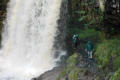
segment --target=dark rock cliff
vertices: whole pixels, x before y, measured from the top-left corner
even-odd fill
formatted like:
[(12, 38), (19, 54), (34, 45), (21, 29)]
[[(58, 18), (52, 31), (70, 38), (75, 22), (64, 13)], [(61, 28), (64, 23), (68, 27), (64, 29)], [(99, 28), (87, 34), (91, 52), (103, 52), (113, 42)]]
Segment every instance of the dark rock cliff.
[(0, 0), (0, 45), (1, 43), (1, 36), (3, 25), (3, 20), (5, 19), (7, 7), (8, 0)]

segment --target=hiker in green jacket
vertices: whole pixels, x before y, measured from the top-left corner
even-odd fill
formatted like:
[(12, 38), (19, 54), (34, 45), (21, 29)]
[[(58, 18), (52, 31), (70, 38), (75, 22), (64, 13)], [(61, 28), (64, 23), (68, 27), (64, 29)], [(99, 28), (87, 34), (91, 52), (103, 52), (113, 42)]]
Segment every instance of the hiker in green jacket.
[(86, 50), (88, 54), (88, 58), (92, 59), (93, 51), (93, 46), (91, 42), (92, 41), (88, 41), (85, 47), (85, 51)]

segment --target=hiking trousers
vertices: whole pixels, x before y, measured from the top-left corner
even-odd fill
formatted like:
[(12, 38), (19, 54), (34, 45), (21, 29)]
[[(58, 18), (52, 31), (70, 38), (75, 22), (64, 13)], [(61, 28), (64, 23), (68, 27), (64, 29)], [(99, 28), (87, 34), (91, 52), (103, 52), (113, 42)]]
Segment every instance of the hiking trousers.
[(91, 58), (92, 60), (92, 55), (93, 51), (88, 51), (88, 58)]
[(73, 47), (76, 48), (77, 48), (78, 44), (77, 42), (73, 42)]

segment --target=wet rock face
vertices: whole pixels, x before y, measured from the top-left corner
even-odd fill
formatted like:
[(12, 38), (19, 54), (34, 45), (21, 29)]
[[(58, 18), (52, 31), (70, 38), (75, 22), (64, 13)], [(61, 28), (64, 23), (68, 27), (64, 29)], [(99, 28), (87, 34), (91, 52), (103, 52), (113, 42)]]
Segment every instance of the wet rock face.
[(65, 65), (63, 63), (61, 66), (54, 68), (54, 69), (47, 72), (46, 72), (37, 78), (33, 78), (32, 80), (56, 80), (61, 72), (65, 67)]
[(56, 38), (54, 39), (56, 39), (54, 43), (54, 46), (56, 50), (55, 49), (56, 53), (55, 51), (56, 54), (53, 56), (56, 58), (58, 58), (61, 53), (61, 49), (62, 51), (66, 51), (66, 42), (65, 44), (66, 35), (67, 21), (68, 12), (67, 11), (67, 6), (68, 0), (62, 0), (62, 2), (60, 10), (60, 17), (58, 21), (57, 20), (58, 25), (58, 29)]
[(0, 0), (0, 15), (2, 11), (3, 12), (5, 13), (6, 12), (7, 4), (9, 0)]
[(30, 80), (37, 80), (37, 78), (33, 78)]
[(3, 20), (5, 19), (7, 6), (8, 0), (0, 0), (0, 47), (1, 45), (1, 34), (3, 26)]

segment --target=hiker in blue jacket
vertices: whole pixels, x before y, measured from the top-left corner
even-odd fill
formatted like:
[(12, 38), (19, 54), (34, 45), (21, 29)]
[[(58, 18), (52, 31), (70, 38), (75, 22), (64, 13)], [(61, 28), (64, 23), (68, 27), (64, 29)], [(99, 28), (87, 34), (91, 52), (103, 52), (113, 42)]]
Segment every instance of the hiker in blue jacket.
[(74, 34), (76, 35), (73, 35), (72, 41), (73, 39), (73, 44), (74, 48), (77, 48), (78, 44), (78, 34)]
[(88, 54), (88, 58), (92, 59), (93, 51), (93, 46), (91, 42), (92, 41), (88, 41), (85, 47), (85, 51), (86, 50)]

